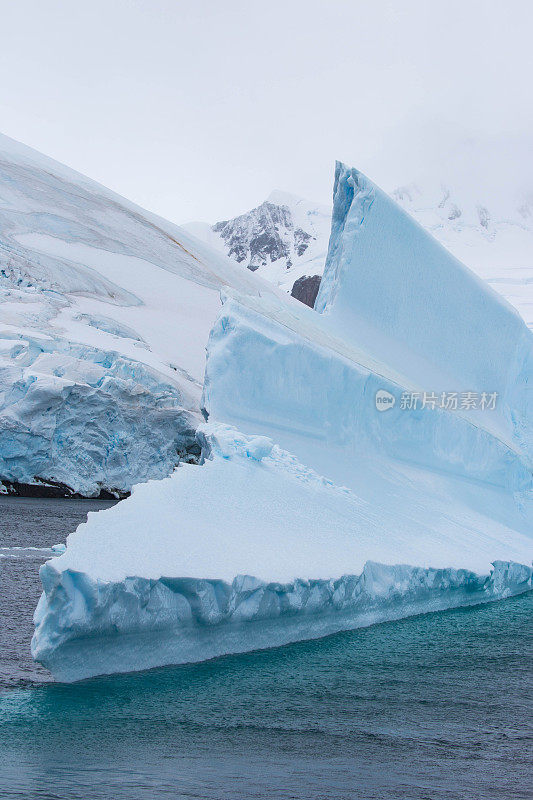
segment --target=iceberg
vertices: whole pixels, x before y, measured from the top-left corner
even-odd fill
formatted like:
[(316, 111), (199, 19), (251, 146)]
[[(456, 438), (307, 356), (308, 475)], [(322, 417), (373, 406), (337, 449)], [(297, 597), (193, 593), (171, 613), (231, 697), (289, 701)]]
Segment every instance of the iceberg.
[[(181, 464), (169, 478), (135, 486), (131, 497), (110, 509), (91, 515), (68, 539), (66, 552), (41, 567), (43, 594), (36, 610), (32, 654), (63, 681), (187, 662), (317, 637), (385, 620), (508, 597), (532, 588), (532, 527), (531, 416), (528, 395), (532, 374), (532, 336), (515, 312), (434, 241), (360, 173), (337, 164), (332, 232), (325, 276), (314, 310), (275, 293), (244, 294), (226, 286), (222, 307), (209, 335), (202, 407), (207, 422), (196, 431), (200, 465)], [(423, 391), (428, 390), (494, 391), (502, 397), (493, 409), (424, 403), (407, 407), (401, 397)], [(478, 320), (465, 344), (466, 318), (471, 309)], [(434, 327), (428, 306), (442, 315), (442, 327)], [(389, 398), (385, 412), (379, 407), (379, 397)], [(394, 295), (401, 308), (391, 317)]]

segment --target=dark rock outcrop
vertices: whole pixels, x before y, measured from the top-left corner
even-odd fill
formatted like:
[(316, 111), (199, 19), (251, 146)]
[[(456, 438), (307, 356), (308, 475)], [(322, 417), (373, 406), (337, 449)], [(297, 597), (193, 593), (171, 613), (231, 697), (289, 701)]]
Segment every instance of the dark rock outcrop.
[(295, 281), (290, 295), (313, 309), (321, 281), (321, 275), (314, 275), (312, 276), (303, 276)]
[(56, 481), (44, 480), (36, 478), (34, 483), (23, 483), (4, 479), (0, 481), (0, 494), (8, 495), (16, 497), (45, 498), (54, 498), (112, 500), (121, 500), (130, 496), (130, 492), (119, 489), (101, 489), (99, 493), (89, 497), (74, 490), (66, 484)]

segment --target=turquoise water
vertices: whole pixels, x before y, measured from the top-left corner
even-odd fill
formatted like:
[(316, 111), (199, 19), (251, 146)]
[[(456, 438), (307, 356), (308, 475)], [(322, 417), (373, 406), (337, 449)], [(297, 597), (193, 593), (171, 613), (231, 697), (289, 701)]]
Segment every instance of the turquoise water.
[(0, 696), (0, 797), (72, 800), (158, 800), (162, 798), (190, 798), (234, 800), (260, 798), (395, 800), (507, 800), (531, 798), (533, 598), (531, 594), (486, 606), (427, 615), (274, 650), (224, 658), (204, 664), (89, 681), (74, 685), (53, 684), (44, 672), (6, 684)]

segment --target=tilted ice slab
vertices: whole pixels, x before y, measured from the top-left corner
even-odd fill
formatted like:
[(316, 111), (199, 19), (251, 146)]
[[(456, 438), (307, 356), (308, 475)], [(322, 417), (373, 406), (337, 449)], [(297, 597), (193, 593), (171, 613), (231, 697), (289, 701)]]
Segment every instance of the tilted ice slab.
[[(203, 399), (205, 413), (214, 419), (227, 421), (247, 433), (266, 433), (308, 465), (336, 480), (358, 489), (367, 471), (382, 468), (385, 475), (379, 481), (387, 483), (386, 473), (417, 467), (454, 478), (466, 478), (513, 493), (530, 494), (533, 481), (528, 458), (509, 434), (502, 427), (497, 411), (478, 413), (431, 408), (402, 409), (400, 401), (401, 393), (414, 387), (409, 378), (324, 329), (321, 318), (309, 310), (288, 308), (267, 298), (227, 298), (210, 336)], [(376, 408), (376, 392), (386, 390), (398, 400), (385, 414)]]
[[(41, 568), (44, 592), (36, 612), (33, 654), (59, 677), (67, 681), (102, 673), (191, 661), (318, 636), (380, 620), (505, 597), (531, 588), (532, 479), (527, 444), (531, 421), (524, 398), (529, 379), (529, 342), (522, 322), (514, 329), (514, 315), (480, 283), (469, 299), (486, 306), (490, 325), (510, 318), (506, 366), (485, 362), (499, 383), (505, 403), (495, 411), (476, 414), (440, 409), (403, 410), (399, 402), (384, 414), (375, 408), (379, 388), (396, 395), (419, 387), (417, 370), (431, 352), (431, 376), (474, 377), (478, 369), (429, 342), (432, 326), (420, 327), (421, 345), (398, 322), (398, 358), (380, 345), (393, 341), (384, 319), (382, 339), (359, 338), (357, 301), (350, 317), (350, 298), (358, 289), (345, 273), (356, 266), (340, 256), (331, 237), (332, 301), (325, 315), (270, 294), (238, 296), (230, 289), (209, 340), (203, 405), (210, 424), (199, 433), (205, 460), (201, 466), (180, 466), (169, 479), (136, 487), (131, 499), (94, 516), (69, 537), (65, 554)], [(462, 292), (450, 297), (445, 329), (467, 313)], [(394, 207), (383, 212), (375, 205), (385, 239), (394, 225)], [(347, 220), (355, 207), (336, 192), (336, 211), (344, 206)], [(415, 292), (406, 253), (399, 250), (411, 292)], [(458, 281), (469, 281), (467, 270), (452, 263)], [(365, 219), (356, 226), (356, 237), (365, 236)], [(431, 303), (430, 284), (426, 281), (424, 303)], [(413, 293), (413, 312), (423, 302)]]
[(323, 315), (327, 328), (384, 362), (392, 365), (423, 392), (498, 392), (499, 425), (529, 456), (530, 464), (533, 453), (532, 423), (533, 417), (533, 336), (515, 309), (453, 256), (389, 197), (361, 173), (338, 162), (336, 167), (331, 238), (324, 274), (315, 306)]
[[(62, 680), (71, 681), (98, 674), (136, 670), (162, 665), (197, 661), (223, 654), (273, 646), (413, 614), (497, 599), (530, 589), (532, 569), (519, 564), (530, 555), (530, 541), (501, 529), (498, 541), (481, 531), (473, 531), (470, 545), (457, 533), (442, 543), (435, 542), (431, 529), (420, 530), (418, 542), (398, 534), (391, 516), (389, 529), (383, 530), (384, 519), (347, 488), (335, 486), (263, 436), (247, 437), (231, 428), (214, 424), (205, 426), (199, 434), (207, 457), (203, 466), (181, 465), (170, 478), (135, 487), (131, 497), (108, 511), (89, 514), (89, 520), (68, 537), (66, 553), (40, 567), (44, 592), (36, 611), (32, 654)], [(423, 554), (431, 555), (432, 567), (405, 566)], [(491, 569), (490, 560), (506, 556)]]

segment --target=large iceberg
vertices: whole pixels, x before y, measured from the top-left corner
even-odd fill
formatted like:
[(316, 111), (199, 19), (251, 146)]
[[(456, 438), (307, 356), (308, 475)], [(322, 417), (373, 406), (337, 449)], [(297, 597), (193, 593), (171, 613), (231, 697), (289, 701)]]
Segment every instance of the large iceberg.
[[(182, 465), (167, 479), (135, 487), (132, 496), (110, 510), (93, 515), (68, 538), (66, 553), (42, 566), (43, 593), (35, 615), (34, 656), (64, 680), (210, 658), (220, 654), (272, 646), (407, 615), (506, 597), (532, 588), (532, 556), (531, 387), (532, 336), (515, 312), (426, 234), (359, 172), (337, 165), (333, 223), (325, 277), (315, 311), (272, 293), (241, 294), (229, 287), (210, 335), (202, 407), (209, 422), (197, 432), (202, 465)], [(491, 392), (500, 402), (478, 408), (437, 402), (403, 403), (404, 396), (455, 392), (473, 396)], [(428, 308), (437, 310), (442, 322), (436, 326)], [(389, 399), (386, 412), (378, 403), (380, 397)], [(465, 322), (471, 310), (476, 324)]]

